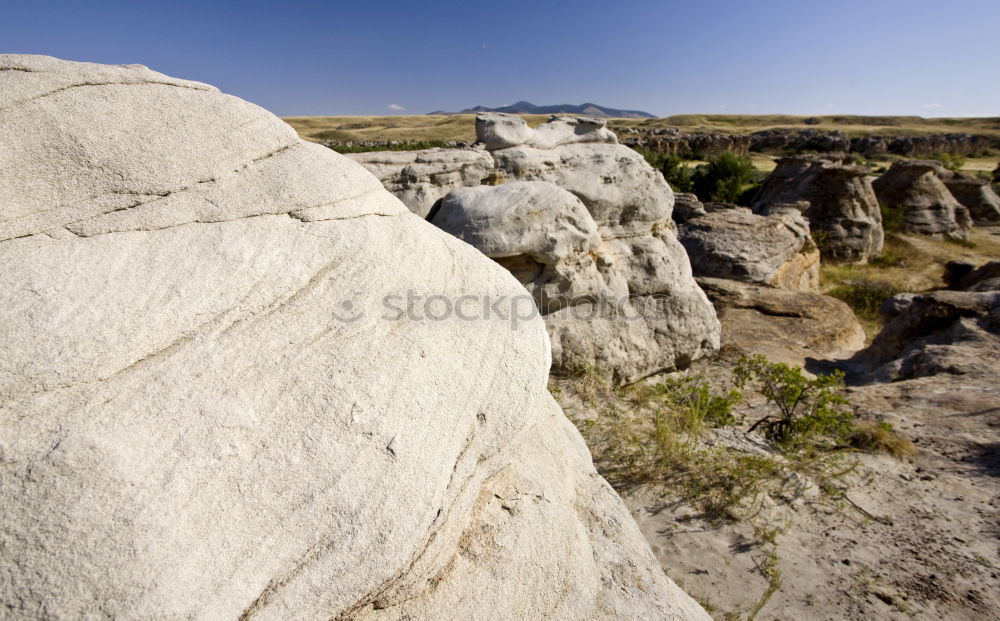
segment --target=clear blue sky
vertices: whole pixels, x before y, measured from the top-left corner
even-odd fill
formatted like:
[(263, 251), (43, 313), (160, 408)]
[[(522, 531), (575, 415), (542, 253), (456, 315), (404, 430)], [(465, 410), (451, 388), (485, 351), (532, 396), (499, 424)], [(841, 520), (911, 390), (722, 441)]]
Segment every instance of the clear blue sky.
[(107, 63), (139, 63), (174, 76), (204, 81), (284, 115), (425, 113), (437, 109), (455, 110), (476, 105), (500, 106), (524, 99), (540, 104), (593, 102), (612, 107), (642, 109), (662, 116), (681, 113), (908, 114), (927, 116), (1000, 116), (1000, 0), (853, 0), (633, 1), (629, 0), (525, 2), (439, 1), (268, 2), (250, 1), (192, 2), (186, 0), (85, 2), (32, 0), (4, 3), (0, 16), (0, 52), (48, 54), (66, 59)]

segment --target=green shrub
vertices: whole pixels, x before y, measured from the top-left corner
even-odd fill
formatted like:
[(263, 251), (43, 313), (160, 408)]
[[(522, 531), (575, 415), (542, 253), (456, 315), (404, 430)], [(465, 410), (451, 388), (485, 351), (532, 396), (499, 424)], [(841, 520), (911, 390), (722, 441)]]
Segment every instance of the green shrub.
[(654, 150), (639, 146), (632, 149), (641, 154), (647, 162), (654, 168), (660, 170), (666, 180), (675, 192), (693, 192), (693, 188), (691, 176), (693, 171), (685, 164), (686, 159), (678, 155)]
[(834, 448), (845, 443), (853, 429), (854, 416), (843, 393), (844, 381), (842, 372), (818, 376), (812, 379), (805, 376), (800, 368), (785, 364), (772, 362), (762, 355), (742, 358), (737, 364), (735, 375), (739, 386), (753, 385), (777, 411), (769, 413), (752, 424), (749, 432), (760, 428), (765, 436), (786, 450), (797, 452), (806, 449), (824, 449)]
[(942, 165), (949, 170), (956, 172), (960, 170), (965, 165), (966, 161), (964, 157), (960, 155), (947, 153), (941, 153), (933, 158), (941, 162)]
[(690, 193), (694, 191), (692, 174), (692, 170), (688, 167), (680, 156), (671, 154), (665, 157), (661, 167), (661, 171), (664, 177), (674, 191)]
[(693, 190), (702, 201), (716, 201), (736, 203), (754, 178), (755, 168), (750, 158), (739, 156), (727, 150), (717, 156), (710, 158), (708, 164), (701, 165), (696, 168), (692, 176)]

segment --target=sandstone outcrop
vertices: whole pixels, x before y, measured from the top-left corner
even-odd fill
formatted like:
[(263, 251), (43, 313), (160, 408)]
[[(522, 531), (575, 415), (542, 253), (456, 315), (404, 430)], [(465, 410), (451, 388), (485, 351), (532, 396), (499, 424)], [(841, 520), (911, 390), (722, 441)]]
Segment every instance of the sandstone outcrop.
[(675, 201), (672, 213), (672, 217), (676, 223), (682, 223), (694, 217), (705, 215), (707, 211), (704, 204), (698, 199), (697, 195), (690, 193), (674, 193)]
[(948, 288), (963, 291), (989, 291), (1000, 290), (1000, 261), (990, 261), (977, 268), (974, 264), (961, 261), (949, 261), (945, 267), (944, 279)]
[(558, 117), (535, 130), (539, 135), (564, 136), (572, 133), (573, 142), (548, 141), (554, 147), (542, 148), (539, 141), (492, 151), (498, 169), (511, 180), (546, 181), (569, 191), (583, 203), (597, 227), (602, 244), (562, 272), (573, 274), (567, 280), (587, 285), (570, 287), (567, 302), (556, 310), (546, 299), (543, 308), (552, 343), (553, 369), (561, 373), (589, 366), (610, 372), (614, 381), (624, 384), (655, 373), (681, 368), (719, 348), (719, 325), (713, 308), (692, 278), (689, 260), (674, 234), (671, 216), (674, 195), (660, 173), (652, 168), (636, 151), (614, 143), (602, 124), (575, 123)]
[(961, 375), (976, 375), (993, 368), (991, 361), (1000, 360), (1000, 291), (937, 291), (924, 295), (902, 294), (883, 306), (883, 315), (890, 320), (867, 348), (858, 352), (852, 360), (855, 370), (864, 368), (868, 380), (877, 382), (894, 381), (944, 374)]
[(518, 295), (524, 289), (513, 277), (470, 247), (415, 217), (365, 169), (323, 147), (298, 140), (291, 128), (262, 109), (202, 84), (173, 79), (139, 66), (99, 66), (31, 56), (0, 56), (0, 295), (6, 314), (0, 330), (0, 602), (10, 618), (474, 619), (607, 618), (709, 619), (707, 615), (664, 576), (620, 499), (594, 471), (584, 443), (546, 391), (548, 342), (542, 321), (485, 316), (471, 322), (450, 316), (387, 317), (384, 302), (404, 294), (445, 299)]
[(683, 250), (667, 229), (623, 239), (605, 236), (579, 197), (552, 183), (540, 181), (516, 181), (493, 187), (485, 186), (455, 190), (445, 197), (431, 222), (476, 247), (510, 271), (525, 286), (546, 321), (552, 342), (554, 371), (569, 372), (591, 367), (610, 372), (614, 380), (624, 384), (664, 368), (672, 369), (717, 348), (718, 329), (712, 308), (693, 282)]
[(967, 209), (974, 224), (985, 225), (1000, 223), (1000, 198), (987, 181), (967, 176), (960, 173), (952, 173), (943, 177), (944, 184), (955, 199)]
[(878, 199), (886, 209), (902, 211), (902, 230), (939, 238), (966, 239), (972, 222), (968, 209), (954, 198), (942, 180), (952, 174), (939, 163), (927, 159), (895, 162), (888, 171), (872, 183)]
[[(535, 180), (551, 182), (573, 193), (584, 203), (605, 237), (649, 233), (652, 229), (669, 224), (673, 202), (673, 193), (660, 173), (654, 169), (634, 150), (608, 141), (601, 127), (574, 125), (569, 129), (559, 129), (569, 122), (557, 116), (548, 123), (554, 129), (544, 130), (544, 125), (534, 131), (554, 135), (562, 135), (581, 127), (595, 129), (591, 132), (575, 135), (578, 142), (546, 148), (532, 143), (492, 151), (496, 166), (511, 180)], [(592, 135), (595, 142), (587, 141)]]
[(754, 215), (749, 209), (739, 207), (715, 208), (710, 207), (704, 215), (691, 217), (678, 226), (678, 238), (687, 251), (695, 276), (721, 278), (804, 291), (818, 290), (820, 254), (810, 235), (808, 224), (797, 210), (792, 209), (769, 216)]
[(384, 186), (405, 204), (416, 215), (426, 218), (436, 203), (453, 188), (472, 186), (490, 182), (494, 169), (492, 157), (483, 149), (431, 149), (419, 151), (383, 151), (346, 154), (348, 157), (361, 164), (378, 178)]
[(741, 355), (752, 353), (763, 353), (773, 360), (800, 365), (809, 357), (824, 359), (847, 355), (861, 348), (865, 341), (864, 330), (849, 307), (841, 301), (819, 293), (788, 290), (716, 278), (698, 278), (698, 283), (716, 306), (722, 326), (722, 350)]
[(881, 253), (884, 237), (878, 201), (868, 177), (869, 169), (851, 163), (851, 157), (831, 155), (802, 155), (781, 158), (775, 169), (766, 179), (752, 206), (754, 212), (765, 215), (784, 210), (791, 206), (800, 210), (807, 220), (824, 259), (840, 262), (865, 262)]

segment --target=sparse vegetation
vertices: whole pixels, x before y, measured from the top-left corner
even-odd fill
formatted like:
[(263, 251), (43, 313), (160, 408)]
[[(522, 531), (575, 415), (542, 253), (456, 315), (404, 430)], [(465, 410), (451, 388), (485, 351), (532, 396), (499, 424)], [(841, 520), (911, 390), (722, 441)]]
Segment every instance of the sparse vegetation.
[[(789, 473), (797, 472), (817, 481), (817, 486), (837, 490), (831, 483), (852, 469), (839, 461), (838, 454), (847, 449), (882, 450), (901, 457), (906, 451), (890, 429), (855, 425), (853, 413), (843, 393), (843, 376), (836, 374), (809, 378), (799, 368), (771, 362), (762, 356), (741, 359), (735, 373), (735, 386), (718, 391), (702, 376), (678, 376), (618, 389), (601, 379), (592, 367), (582, 367), (571, 378), (551, 387), (563, 402), (570, 396), (582, 400), (586, 416), (573, 415), (574, 405), (565, 407), (589, 443), (601, 472), (619, 490), (643, 483), (658, 483), (714, 520), (745, 520), (759, 512), (764, 497), (791, 499), (798, 495)], [(744, 417), (736, 411), (744, 398), (737, 386), (755, 389), (766, 398), (772, 410), (745, 428)], [(759, 444), (755, 451), (733, 448), (731, 442)], [(758, 432), (763, 438), (752, 440)]]
[(766, 558), (758, 564), (757, 569), (760, 574), (768, 579), (768, 585), (764, 592), (751, 609), (748, 614), (747, 621), (755, 621), (757, 616), (774, 594), (779, 590), (782, 585), (782, 578), (780, 570), (778, 566), (778, 559), (776, 550), (772, 549)]
[[(758, 597), (743, 611), (719, 612), (721, 618), (756, 619), (782, 587), (783, 578), (778, 561), (778, 536), (793, 524), (795, 512), (784, 509), (808, 498), (816, 498), (825, 506), (845, 511), (858, 511), (875, 520), (847, 496), (849, 476), (856, 472), (858, 461), (849, 457), (853, 451), (883, 452), (901, 458), (911, 455), (914, 447), (884, 422), (857, 422), (845, 395), (842, 374), (809, 377), (799, 367), (772, 362), (761, 356), (740, 359), (732, 382), (698, 375), (674, 375), (657, 382), (644, 382), (618, 389), (608, 384), (590, 365), (581, 365), (571, 377), (553, 381), (551, 388), (585, 438), (600, 472), (621, 492), (637, 485), (661, 486), (665, 498), (697, 510), (693, 517), (720, 526), (726, 522), (751, 531), (746, 544), (754, 551), (756, 571), (767, 581)], [(764, 414), (758, 400), (749, 404), (750, 390), (765, 397)]]
[(733, 413), (733, 407), (741, 401), (743, 395), (737, 390), (733, 389), (723, 394), (714, 394), (709, 385), (702, 377), (682, 375), (667, 378), (656, 384), (644, 384), (633, 388), (633, 400), (661, 399), (675, 411), (681, 413), (688, 422), (685, 426), (688, 431), (697, 432), (706, 424), (715, 427), (723, 427), (735, 424), (739, 421)]
[[(903, 291), (890, 282), (866, 278), (859, 278), (846, 281), (839, 285), (827, 291), (827, 294), (848, 304), (860, 320), (876, 322), (879, 320), (879, 310), (883, 303), (897, 294)], [(904, 261), (899, 255), (884, 258), (884, 262), (895, 261), (897, 265)]]
[(952, 237), (945, 237), (944, 242), (965, 248), (974, 249), (978, 246), (975, 242), (966, 238)]
[(859, 421), (854, 426), (848, 438), (848, 445), (853, 448), (868, 452), (888, 454), (900, 459), (916, 454), (916, 448), (910, 441), (895, 431), (891, 424), (883, 421)]

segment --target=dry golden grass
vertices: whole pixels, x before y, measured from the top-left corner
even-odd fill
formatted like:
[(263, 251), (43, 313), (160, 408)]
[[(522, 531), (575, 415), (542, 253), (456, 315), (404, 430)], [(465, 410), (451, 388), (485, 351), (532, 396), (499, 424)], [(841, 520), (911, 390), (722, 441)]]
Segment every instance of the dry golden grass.
[[(282, 119), (295, 129), (302, 138), (315, 142), (332, 141), (375, 141), (379, 140), (422, 141), (438, 140), (475, 141), (475, 115), (415, 115), (411, 116), (367, 116), (289, 117)], [(550, 115), (522, 115), (531, 127), (535, 127), (547, 121)]]
[[(791, 128), (796, 129), (809, 128), (826, 131), (839, 130), (853, 136), (870, 134), (891, 135), (909, 135), (960, 132), (1000, 137), (1000, 118), (926, 119), (919, 117), (871, 117), (837, 116), (810, 117), (775, 115), (679, 115), (656, 119), (612, 119), (608, 122), (612, 129), (630, 127), (648, 128), (671, 127), (709, 132), (743, 134), (766, 129)], [(288, 117), (283, 119), (293, 126), (303, 138), (314, 141), (335, 140), (404, 140), (408, 141), (445, 140), (470, 141), (474, 139), (474, 115), (414, 115), (410, 116), (364, 116)], [(533, 127), (546, 121), (550, 115), (522, 115)], [(805, 124), (805, 118), (819, 119), (820, 123), (813, 125)]]

